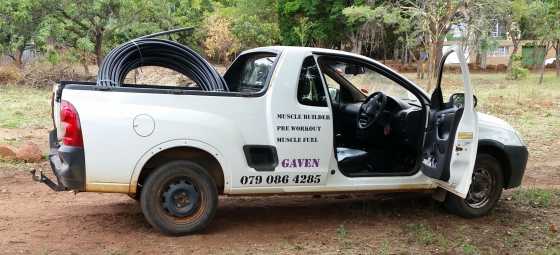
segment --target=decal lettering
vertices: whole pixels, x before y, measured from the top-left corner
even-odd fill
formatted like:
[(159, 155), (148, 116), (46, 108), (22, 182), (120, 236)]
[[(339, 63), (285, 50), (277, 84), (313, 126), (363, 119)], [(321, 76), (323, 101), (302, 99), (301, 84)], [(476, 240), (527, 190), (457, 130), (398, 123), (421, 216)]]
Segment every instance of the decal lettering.
[(320, 164), (320, 159), (283, 159), (281, 162), (281, 166), (285, 168), (318, 168)]
[[(293, 120), (300, 120), (301, 125), (287, 125), (283, 123), (275, 127), (277, 132), (286, 133), (284, 134), (278, 134), (275, 140), (279, 143), (319, 143), (318, 135), (322, 128), (321, 124), (324, 123), (322, 120), (328, 121), (332, 117), (328, 114), (309, 114), (287, 113), (278, 113), (276, 115), (277, 119), (284, 121)], [(309, 123), (313, 123), (312, 125), (306, 124), (305, 122)]]
[(293, 176), (287, 175), (270, 175), (258, 176), (260, 175), (252, 176), (241, 176), (240, 181), (241, 185), (247, 186), (252, 185), (259, 185), (263, 184), (270, 185), (280, 184), (285, 185), (308, 184), (321, 184), (322, 174), (298, 174)]
[(330, 115), (326, 114), (305, 114), (287, 113), (278, 113), (277, 116), (278, 119), (298, 120), (300, 119), (309, 120), (330, 120)]
[(318, 142), (318, 139), (315, 137), (278, 137), (277, 140), (277, 142), (282, 143), (314, 143)]

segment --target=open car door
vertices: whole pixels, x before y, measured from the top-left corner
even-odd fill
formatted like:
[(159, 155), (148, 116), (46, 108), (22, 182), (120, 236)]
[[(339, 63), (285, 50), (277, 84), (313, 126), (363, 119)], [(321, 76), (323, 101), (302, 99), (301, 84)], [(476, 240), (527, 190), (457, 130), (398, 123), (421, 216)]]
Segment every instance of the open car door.
[[(459, 45), (452, 50), (446, 52), (440, 61), (438, 81), (431, 98), (431, 104), (427, 129), (423, 147), (422, 172), (427, 176), (434, 179), (439, 186), (463, 198), (467, 196), (471, 182), (476, 157), (478, 142), (478, 121), (475, 109), (475, 99), (471, 85), (468, 67), (462, 50)], [(441, 85), (444, 64), (448, 56), (455, 51), (461, 68), (464, 88), (464, 93), (453, 94), (449, 102), (444, 102)]]

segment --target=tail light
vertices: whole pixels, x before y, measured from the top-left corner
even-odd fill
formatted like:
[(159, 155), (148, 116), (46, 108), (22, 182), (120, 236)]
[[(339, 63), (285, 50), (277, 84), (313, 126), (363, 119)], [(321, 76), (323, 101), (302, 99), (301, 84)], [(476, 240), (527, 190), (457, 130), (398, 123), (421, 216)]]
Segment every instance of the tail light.
[(81, 128), (78, 114), (75, 108), (72, 104), (67, 101), (62, 100), (60, 108), (60, 120), (63, 132), (62, 131), (62, 136), (63, 144), (65, 145), (79, 147), (83, 147), (83, 142)]

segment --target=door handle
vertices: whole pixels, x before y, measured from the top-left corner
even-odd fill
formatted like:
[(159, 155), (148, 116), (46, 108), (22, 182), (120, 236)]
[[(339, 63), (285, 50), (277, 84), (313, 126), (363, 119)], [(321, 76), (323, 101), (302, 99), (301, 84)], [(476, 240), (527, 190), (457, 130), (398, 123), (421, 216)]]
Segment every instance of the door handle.
[(460, 146), (456, 146), (455, 149), (457, 152), (463, 151), (464, 149), (464, 148)]

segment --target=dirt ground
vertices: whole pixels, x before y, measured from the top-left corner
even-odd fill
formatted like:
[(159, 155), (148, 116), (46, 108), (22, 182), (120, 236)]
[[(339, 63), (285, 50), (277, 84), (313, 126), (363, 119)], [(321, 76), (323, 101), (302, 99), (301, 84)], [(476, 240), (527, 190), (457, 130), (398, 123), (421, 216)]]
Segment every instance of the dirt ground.
[[(206, 231), (196, 235), (181, 237), (168, 237), (160, 234), (145, 221), (137, 202), (125, 195), (63, 192), (55, 193), (42, 184), (34, 183), (27, 172), (30, 168), (50, 171), (47, 161), (36, 164), (0, 164), (0, 248), (0, 254), (271, 254), (530, 254), (560, 254), (560, 236), (557, 229), (560, 224), (560, 193), (553, 193), (552, 202), (546, 206), (535, 204), (512, 191), (507, 191), (496, 209), (491, 215), (479, 219), (467, 220), (447, 213), (426, 194), (416, 193), (356, 195), (241, 197), (223, 197), (214, 220)], [(531, 160), (524, 181), (524, 187), (560, 188), (560, 152), (552, 149), (547, 160)], [(24, 137), (46, 147), (46, 130), (0, 129), (0, 134), (7, 140), (15, 143)]]

